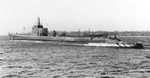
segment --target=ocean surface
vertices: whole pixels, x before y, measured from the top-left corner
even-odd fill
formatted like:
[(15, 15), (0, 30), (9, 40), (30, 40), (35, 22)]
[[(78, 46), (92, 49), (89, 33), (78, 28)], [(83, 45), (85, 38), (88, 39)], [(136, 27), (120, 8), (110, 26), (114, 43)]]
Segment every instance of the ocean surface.
[[(150, 78), (150, 48), (148, 44), (150, 44), (148, 42), (145, 49), (129, 49), (118, 48), (96, 47), (92, 47), (78, 46), (68, 45), (57, 42), (52, 42), (30, 41), (10, 41), (6, 36), (5, 38), (4, 36), (0, 38), (0, 78)], [(146, 40), (148, 40), (147, 37)]]

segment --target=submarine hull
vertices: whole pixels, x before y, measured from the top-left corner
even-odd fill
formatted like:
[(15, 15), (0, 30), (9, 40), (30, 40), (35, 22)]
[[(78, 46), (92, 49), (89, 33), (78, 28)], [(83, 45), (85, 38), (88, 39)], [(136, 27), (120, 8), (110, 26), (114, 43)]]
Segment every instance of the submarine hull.
[(9, 34), (10, 41), (11, 40), (30, 40), (43, 41), (67, 41), (65, 42), (69, 41), (67, 42), (71, 41), (73, 42), (74, 41), (82, 41), (80, 42), (84, 41), (82, 42), (87, 42), (91, 39), (90, 38), (78, 37), (60, 37), (46, 36), (39, 36), (25, 35), (11, 34)]

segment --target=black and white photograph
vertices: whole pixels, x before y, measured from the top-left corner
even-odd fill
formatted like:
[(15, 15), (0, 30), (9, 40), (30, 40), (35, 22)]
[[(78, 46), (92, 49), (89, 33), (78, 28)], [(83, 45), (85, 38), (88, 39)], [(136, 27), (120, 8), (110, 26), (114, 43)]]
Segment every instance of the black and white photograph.
[(0, 0), (0, 78), (150, 78), (150, 0)]

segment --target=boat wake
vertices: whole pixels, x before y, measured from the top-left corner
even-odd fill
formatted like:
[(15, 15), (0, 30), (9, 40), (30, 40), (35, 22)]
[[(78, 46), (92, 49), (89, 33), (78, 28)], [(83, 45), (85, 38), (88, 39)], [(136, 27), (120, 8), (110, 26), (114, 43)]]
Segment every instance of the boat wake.
[(140, 43), (132, 44), (122, 42), (118, 42), (114, 43), (116, 42), (110, 43), (101, 43), (103, 42), (95, 43), (91, 42), (85, 43), (79, 43), (73, 42), (75, 43), (68, 42), (70, 43), (66, 42), (59, 42), (55, 41), (57, 42), (53, 41), (43, 41), (29, 40), (11, 40), (9, 41), (18, 42), (32, 43), (46, 43), (51, 44), (62, 45), (66, 45), (79, 46), (89, 46), (102, 47), (110, 47), (123, 48), (134, 48), (141, 49), (145, 47), (141, 44)]
[[(87, 44), (76, 44), (74, 45), (83, 46), (93, 46), (106, 47), (121, 47), (114, 43), (89, 43)], [(128, 45), (127, 45), (125, 46), (130, 46)], [(123, 45), (122, 44), (122, 46), (123, 46)]]
[(132, 44), (124, 43), (120, 42), (122, 43), (93, 43), (81, 44), (77, 44), (75, 45), (82, 46), (93, 46), (106, 47), (110, 47), (123, 48), (130, 48), (143, 49), (145, 47), (140, 43)]

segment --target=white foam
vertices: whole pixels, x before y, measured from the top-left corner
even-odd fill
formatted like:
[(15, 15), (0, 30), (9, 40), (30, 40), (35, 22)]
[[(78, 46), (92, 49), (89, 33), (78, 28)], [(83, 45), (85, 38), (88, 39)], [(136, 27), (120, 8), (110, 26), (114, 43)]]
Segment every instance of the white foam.
[(82, 44), (85, 46), (96, 46), (109, 47), (119, 47), (117, 44), (113, 43), (90, 43), (86, 44)]

